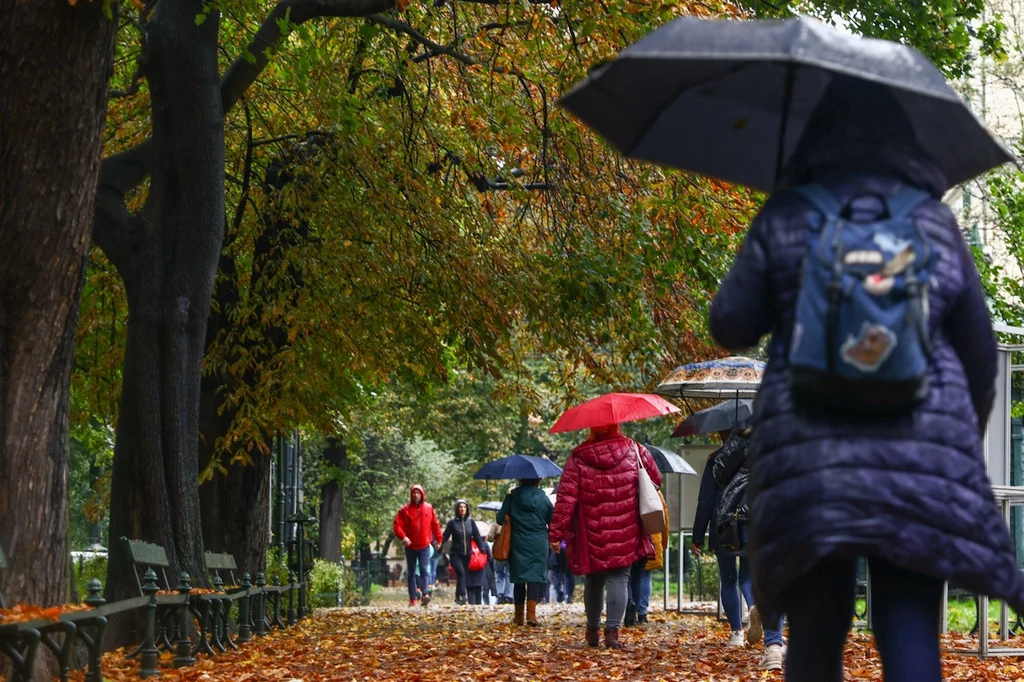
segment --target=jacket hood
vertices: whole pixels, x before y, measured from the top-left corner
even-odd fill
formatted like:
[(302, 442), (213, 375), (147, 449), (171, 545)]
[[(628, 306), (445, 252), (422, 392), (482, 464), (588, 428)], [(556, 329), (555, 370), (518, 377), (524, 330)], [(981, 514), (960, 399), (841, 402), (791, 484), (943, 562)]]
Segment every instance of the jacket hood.
[(454, 513), (456, 518), (459, 518), (458, 512), (458, 508), (460, 504), (466, 505), (466, 513), (465, 518), (469, 519), (470, 514), (468, 502), (464, 499), (457, 499), (453, 506)]
[[(820, 181), (829, 176), (853, 172), (864, 172), (897, 176), (939, 198), (950, 186), (944, 174), (916, 141), (912, 124), (889, 89), (857, 79), (838, 76), (827, 88), (819, 106), (813, 111), (796, 148), (780, 174), (777, 187), (782, 188)], [(884, 121), (884, 124), (864, 124), (872, 121)]]
[(531, 511), (535, 511), (541, 507), (547, 498), (547, 494), (540, 488), (536, 486), (519, 486), (513, 493), (517, 498), (517, 502), (524, 510)]
[(421, 495), (421, 501), (426, 503), (426, 496), (425, 489), (420, 484), (416, 484), (411, 486), (410, 491), (410, 503), (414, 503), (413, 492), (419, 491)]
[(620, 434), (610, 438), (586, 442), (576, 447), (571, 453), (584, 463), (594, 468), (604, 470), (613, 468), (625, 457), (635, 455), (631, 439)]

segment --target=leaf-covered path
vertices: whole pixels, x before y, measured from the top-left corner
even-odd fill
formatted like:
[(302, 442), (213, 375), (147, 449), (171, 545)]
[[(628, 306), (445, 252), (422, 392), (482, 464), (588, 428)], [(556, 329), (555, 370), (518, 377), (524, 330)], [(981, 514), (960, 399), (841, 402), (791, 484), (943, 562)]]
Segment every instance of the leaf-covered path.
[[(240, 650), (200, 661), (192, 669), (170, 669), (170, 656), (164, 661), (164, 679), (185, 682), (322, 682), (348, 680), (400, 680), (404, 682), (460, 682), (558, 680), (701, 681), (782, 680), (781, 673), (761, 672), (758, 665), (761, 651), (726, 648), (727, 631), (711, 618), (655, 612), (647, 627), (623, 630), (622, 640), (629, 648), (620, 652), (587, 648), (582, 641), (584, 623), (582, 605), (540, 606), (541, 628), (516, 628), (511, 625), (512, 606), (476, 607), (435, 604), (428, 609), (387, 606), (322, 611), (296, 626), (242, 646)], [(1024, 682), (1024, 663), (1013, 659), (978, 660), (967, 656), (947, 656), (944, 663), (946, 680)], [(853, 634), (847, 648), (847, 680), (882, 680), (877, 656), (866, 634)], [(137, 680), (137, 667), (113, 652), (106, 658), (104, 671), (106, 680)]]

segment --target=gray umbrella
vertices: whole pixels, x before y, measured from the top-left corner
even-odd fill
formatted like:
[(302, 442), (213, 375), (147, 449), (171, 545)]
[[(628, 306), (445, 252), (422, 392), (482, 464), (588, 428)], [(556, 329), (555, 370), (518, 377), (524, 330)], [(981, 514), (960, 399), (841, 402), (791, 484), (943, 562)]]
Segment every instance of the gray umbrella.
[(734, 427), (744, 427), (749, 423), (749, 419), (752, 413), (752, 401), (731, 399), (692, 414), (672, 433), (670, 437), (681, 437), (699, 434), (713, 433), (730, 430)]
[(668, 449), (645, 443), (644, 446), (651, 454), (660, 472), (690, 475), (695, 475), (698, 473), (680, 455)]
[[(822, 102), (829, 85), (838, 79), (872, 84), (902, 109), (917, 147), (933, 159), (952, 186), (1011, 159), (1009, 152), (985, 128), (927, 58), (913, 48), (888, 41), (856, 37), (812, 19), (800, 18), (783, 21), (708, 20), (685, 17), (670, 22), (623, 51), (615, 60), (597, 68), (562, 98), (559, 103), (604, 137), (625, 156), (695, 172), (767, 191), (777, 189), (785, 165), (797, 147), (811, 115)], [(881, 114), (861, 123), (866, 127), (887, 127), (887, 116)]]

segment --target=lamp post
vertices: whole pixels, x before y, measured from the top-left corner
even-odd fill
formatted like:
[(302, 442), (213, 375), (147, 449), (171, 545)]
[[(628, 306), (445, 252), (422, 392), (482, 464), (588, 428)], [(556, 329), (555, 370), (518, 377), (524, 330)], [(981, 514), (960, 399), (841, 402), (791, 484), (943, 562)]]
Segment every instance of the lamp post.
[[(297, 554), (294, 565), (298, 578), (299, 591), (298, 600), (298, 619), (305, 617), (306, 595), (305, 574), (306, 570), (305, 553), (307, 542), (305, 538), (304, 526), (308, 523), (315, 523), (316, 519), (300, 511), (287, 518), (287, 522), (297, 524), (295, 538), (289, 547), (294, 547)], [(294, 563), (289, 561), (290, 567)]]

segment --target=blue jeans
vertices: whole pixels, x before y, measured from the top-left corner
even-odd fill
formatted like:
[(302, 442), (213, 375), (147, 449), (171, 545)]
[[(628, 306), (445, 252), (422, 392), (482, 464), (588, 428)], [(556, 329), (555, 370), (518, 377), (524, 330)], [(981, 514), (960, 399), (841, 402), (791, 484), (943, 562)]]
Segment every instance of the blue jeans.
[(495, 572), (496, 592), (499, 597), (506, 597), (510, 599), (513, 597), (513, 586), (510, 579), (509, 567), (507, 561), (499, 561), (495, 560)]
[(440, 552), (435, 552), (431, 557), (429, 562), (430, 572), (428, 583), (428, 589), (432, 588), (433, 586), (437, 584), (437, 568), (440, 557)]
[(638, 592), (638, 597), (634, 598), (637, 616), (647, 615), (652, 591), (652, 579), (653, 571), (644, 569), (641, 573)]
[[(780, 615), (777, 621), (770, 624), (763, 620), (763, 613), (762, 616), (762, 625), (764, 633), (763, 641), (766, 647), (776, 644), (783, 645), (784, 641), (782, 633), (782, 616)], [(742, 546), (746, 547), (747, 541), (747, 524), (742, 524), (739, 529)], [(748, 577), (748, 586), (744, 593), (748, 606), (753, 606), (752, 589), (749, 587), (750, 583)], [(746, 563), (746, 558), (744, 555), (741, 559), (741, 574), (744, 570), (744, 566)]]
[[(872, 622), (886, 682), (941, 682), (939, 634), (942, 583), (936, 579), (898, 568), (882, 559), (869, 558), (872, 595)], [(838, 682), (843, 680), (843, 650), (854, 612), (857, 559), (824, 560), (796, 582), (784, 596), (784, 603), (790, 626), (790, 642), (785, 682)]]
[(417, 599), (420, 594), (426, 593), (427, 589), (427, 572), (429, 571), (430, 557), (430, 546), (417, 550), (405, 548), (405, 555), (407, 567), (407, 582), (410, 599)]
[[(740, 591), (749, 607), (754, 604), (748, 561), (745, 556), (725, 552), (718, 550), (716, 556), (721, 582), (721, 602), (732, 631), (742, 630), (742, 610), (740, 600)], [(737, 574), (737, 559), (739, 563), (739, 570)]]

